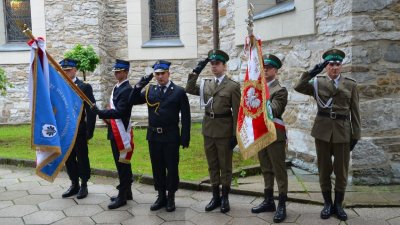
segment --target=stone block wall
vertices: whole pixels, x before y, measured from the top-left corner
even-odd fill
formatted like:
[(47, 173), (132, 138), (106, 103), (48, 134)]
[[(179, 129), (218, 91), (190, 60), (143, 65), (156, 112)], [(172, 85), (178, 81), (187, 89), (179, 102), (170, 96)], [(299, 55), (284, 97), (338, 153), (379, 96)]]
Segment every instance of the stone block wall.
[[(289, 101), (284, 118), (288, 128), (289, 143), (288, 156), (293, 159), (293, 163), (316, 172), (316, 157), (313, 137), (309, 135), (316, 112), (316, 105), (313, 99), (295, 92), (293, 88), (302, 72), (309, 69), (319, 62), (324, 51), (333, 47), (341, 49), (347, 54), (343, 68), (343, 74), (357, 80), (359, 84), (363, 139), (352, 153), (353, 182), (359, 184), (400, 183), (400, 119), (398, 115), (400, 108), (399, 94), (400, 90), (400, 4), (397, 0), (376, 1), (372, 0), (315, 0), (316, 14), (316, 34), (276, 40), (263, 40), (263, 53), (274, 53), (283, 60), (284, 65), (278, 76), (280, 81), (289, 90)], [(48, 50), (56, 60), (60, 60), (64, 52), (72, 48), (76, 43), (91, 44), (100, 56), (101, 62), (96, 71), (88, 75), (87, 81), (92, 84), (99, 107), (105, 107), (109, 100), (109, 96), (115, 81), (111, 68), (115, 58), (128, 59), (127, 46), (127, 17), (125, 0), (73, 0), (68, 2), (57, 0), (45, 0), (46, 26)], [(6, 97), (0, 97), (0, 123), (30, 123), (28, 96), (28, 65), (1, 65), (6, 71), (8, 77), (15, 87), (9, 90)], [(185, 86), (188, 74), (201, 58), (206, 57), (207, 53), (212, 47), (212, 0), (197, 0), (198, 59), (184, 60), (171, 60), (171, 79), (180, 86)], [(243, 52), (243, 46), (236, 46), (234, 41), (235, 31), (235, 11), (234, 0), (219, 0), (220, 22), (220, 47), (229, 54), (228, 73), (234, 80), (243, 81), (246, 65), (246, 58)], [(130, 81), (133, 85), (155, 61), (131, 61)], [(147, 109), (145, 105), (133, 107), (132, 115), (133, 121), (145, 124), (147, 120)], [(199, 97), (189, 95), (193, 121), (201, 121), (203, 112), (199, 108)], [(213, 76), (208, 65), (200, 76), (207, 77)]]

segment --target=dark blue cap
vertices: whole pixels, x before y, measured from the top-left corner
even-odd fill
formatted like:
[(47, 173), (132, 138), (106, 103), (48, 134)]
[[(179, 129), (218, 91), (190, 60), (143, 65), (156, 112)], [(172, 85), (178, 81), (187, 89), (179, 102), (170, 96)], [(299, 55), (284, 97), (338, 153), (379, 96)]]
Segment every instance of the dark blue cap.
[(158, 60), (153, 66), (154, 72), (160, 72), (169, 71), (169, 68), (171, 64), (172, 63), (165, 60)]
[(116, 71), (129, 70), (130, 66), (130, 62), (124, 60), (116, 59), (116, 61), (113, 67), (113, 70), (111, 71)]
[(78, 67), (77, 66), (77, 61), (72, 59), (64, 59), (59, 62), (59, 63), (62, 68), (66, 70), (69, 69)]

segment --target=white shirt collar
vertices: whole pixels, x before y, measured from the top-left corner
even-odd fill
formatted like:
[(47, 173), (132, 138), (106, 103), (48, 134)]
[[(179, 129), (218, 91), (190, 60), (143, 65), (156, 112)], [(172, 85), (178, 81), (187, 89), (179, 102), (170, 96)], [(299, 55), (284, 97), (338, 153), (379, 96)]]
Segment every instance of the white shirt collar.
[(128, 79), (125, 79), (125, 80), (116, 84), (117, 89), (118, 88), (124, 83), (128, 81)]
[(275, 80), (276, 79), (274, 79), (271, 81), (270, 80), (267, 84), (269, 88), (270, 86)]
[(216, 76), (214, 81), (218, 80), (218, 85), (221, 84), (221, 83), (223, 80), (225, 76), (226, 75), (223, 75), (217, 78)]
[[(337, 89), (337, 87), (338, 87), (341, 76), (340, 73), (335, 80), (334, 78), (335, 85)], [(329, 79), (332, 80), (334, 79), (332, 79), (328, 76)]]
[[(168, 89), (171, 83), (170, 79), (167, 84), (165, 85), (166, 89), (165, 87), (164, 92)], [(160, 86), (162, 85), (158, 84), (159, 87), (162, 87)]]
[(77, 79), (77, 77), (75, 77), (71, 80), (75, 83)]

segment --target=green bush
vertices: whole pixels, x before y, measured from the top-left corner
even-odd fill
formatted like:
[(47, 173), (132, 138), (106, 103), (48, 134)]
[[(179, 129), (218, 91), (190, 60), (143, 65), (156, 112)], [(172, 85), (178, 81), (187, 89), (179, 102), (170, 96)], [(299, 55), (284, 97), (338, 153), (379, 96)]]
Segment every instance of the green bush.
[(0, 68), (0, 94), (1, 96), (5, 96), (6, 95), (7, 87), (8, 87), (12, 88), (13, 86), (8, 80), (5, 74), (5, 73), (4, 69)]

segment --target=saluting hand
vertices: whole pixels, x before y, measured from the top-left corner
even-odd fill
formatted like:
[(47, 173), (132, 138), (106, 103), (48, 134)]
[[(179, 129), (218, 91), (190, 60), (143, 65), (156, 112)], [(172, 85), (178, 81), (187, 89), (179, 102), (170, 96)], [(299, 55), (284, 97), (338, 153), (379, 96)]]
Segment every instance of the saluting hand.
[(194, 67), (193, 72), (199, 75), (200, 75), (200, 74), (205, 67), (209, 61), (209, 60), (208, 56), (207, 58), (199, 62), (195, 68)]
[(325, 62), (320, 63), (316, 65), (315, 65), (313, 69), (309, 71), (309, 75), (312, 77), (314, 77), (323, 71), (323, 70), (327, 65), (329, 62), (327, 61), (323, 61)]
[(151, 74), (143, 76), (140, 80), (135, 86), (139, 88), (146, 86), (152, 79), (154, 75), (153, 74), (152, 72)]

